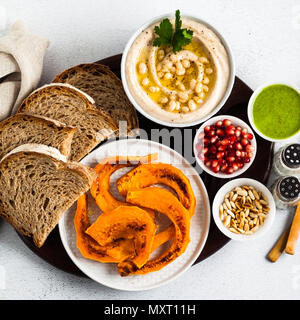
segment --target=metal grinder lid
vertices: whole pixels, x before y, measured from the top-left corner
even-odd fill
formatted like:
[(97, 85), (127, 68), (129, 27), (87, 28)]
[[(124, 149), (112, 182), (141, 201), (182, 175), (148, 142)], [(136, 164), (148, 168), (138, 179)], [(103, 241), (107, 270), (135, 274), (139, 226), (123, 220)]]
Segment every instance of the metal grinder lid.
[(290, 200), (296, 199), (299, 196), (300, 192), (300, 183), (297, 177), (289, 176), (284, 178), (280, 181), (278, 188), (279, 186), (279, 191), (280, 193), (285, 199)]
[(292, 144), (285, 148), (285, 149), (283, 152), (282, 157), (284, 164), (291, 168), (296, 168), (300, 167), (300, 144)]

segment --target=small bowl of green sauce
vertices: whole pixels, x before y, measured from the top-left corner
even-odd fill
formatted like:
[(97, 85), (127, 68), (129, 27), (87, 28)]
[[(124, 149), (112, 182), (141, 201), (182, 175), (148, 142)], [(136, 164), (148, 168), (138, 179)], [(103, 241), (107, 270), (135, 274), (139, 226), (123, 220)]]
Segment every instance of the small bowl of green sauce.
[(255, 90), (250, 99), (248, 105), (248, 117), (251, 125), (258, 135), (267, 140), (275, 142), (278, 141), (283, 141), (295, 136), (300, 133), (300, 91), (293, 86), (283, 83), (270, 83)]

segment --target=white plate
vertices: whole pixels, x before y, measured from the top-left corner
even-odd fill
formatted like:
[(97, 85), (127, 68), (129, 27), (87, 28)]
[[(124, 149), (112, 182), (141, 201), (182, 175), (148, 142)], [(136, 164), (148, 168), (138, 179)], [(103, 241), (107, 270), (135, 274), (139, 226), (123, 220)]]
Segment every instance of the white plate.
[[(81, 162), (88, 166), (93, 167), (101, 160), (109, 156), (122, 155), (146, 155), (152, 153), (158, 153), (159, 157), (158, 161), (166, 163), (170, 163), (180, 169), (188, 177), (190, 181), (197, 200), (195, 215), (192, 217), (190, 233), (191, 240), (185, 252), (173, 262), (168, 265), (164, 268), (158, 271), (144, 275), (138, 275), (122, 277), (117, 273), (116, 264), (106, 264), (84, 258), (81, 254), (76, 245), (76, 235), (73, 220), (76, 208), (76, 203), (69, 209), (64, 214), (59, 223), (59, 231), (62, 242), (68, 254), (77, 267), (89, 277), (99, 283), (109, 287), (121, 290), (136, 291), (146, 290), (163, 285), (177, 277), (189, 268), (195, 261), (201, 252), (203, 248), (207, 238), (210, 222), (210, 204), (206, 189), (201, 179), (196, 171), (180, 154), (169, 148), (161, 144), (152, 141), (139, 139), (129, 139), (109, 142), (101, 146), (84, 158)], [(116, 191), (113, 187), (114, 183), (118, 177), (124, 174), (125, 170), (121, 169), (111, 176), (112, 193), (115, 194)], [(101, 212), (90, 195), (88, 195), (88, 205), (97, 215)], [(91, 217), (92, 222), (96, 217)]]

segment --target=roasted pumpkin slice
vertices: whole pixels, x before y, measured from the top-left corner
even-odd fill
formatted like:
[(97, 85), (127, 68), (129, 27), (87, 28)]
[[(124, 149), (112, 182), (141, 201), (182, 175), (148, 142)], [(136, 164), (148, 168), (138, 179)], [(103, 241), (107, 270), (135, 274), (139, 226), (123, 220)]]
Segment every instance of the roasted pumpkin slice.
[(118, 170), (122, 168), (131, 166), (138, 163), (142, 163), (153, 160), (157, 159), (157, 154), (151, 154), (151, 155), (139, 157), (137, 156), (119, 156), (107, 158), (101, 161), (94, 169), (98, 174), (98, 177), (93, 183), (91, 187), (91, 193), (100, 209), (104, 212), (113, 210), (119, 206), (128, 204), (119, 200), (114, 197), (110, 192), (110, 178), (113, 173)]
[[(74, 219), (74, 224), (76, 232), (76, 243), (79, 250), (84, 257), (90, 259), (98, 261), (105, 263), (117, 263), (126, 259), (131, 258), (133, 253), (128, 252), (128, 250), (124, 250), (120, 249), (118, 250), (117, 246), (122, 248), (122, 243), (120, 242), (114, 245), (107, 248), (100, 245), (91, 237), (86, 233), (85, 234), (86, 229), (90, 226), (90, 222), (88, 217), (87, 208), (87, 198), (86, 194), (82, 194), (77, 201), (77, 208)], [(110, 249), (114, 252), (119, 251), (117, 258), (109, 256), (107, 250)]]
[(135, 205), (136, 205), (156, 210), (168, 216), (171, 221), (173, 222), (175, 230), (175, 235), (170, 248), (163, 253), (158, 257), (147, 262), (143, 267), (139, 268), (131, 261), (124, 261), (118, 264), (118, 271), (121, 276), (126, 276), (134, 274), (145, 274), (159, 270), (174, 260), (184, 252), (190, 240), (190, 216), (188, 211), (176, 197), (170, 192), (164, 189), (157, 187), (148, 187), (143, 189), (134, 191), (129, 191), (125, 200)]
[(164, 184), (168, 186), (173, 189), (176, 193), (179, 199), (185, 208), (190, 212), (190, 217), (194, 214), (196, 203), (196, 199), (192, 188), (189, 180), (182, 172), (182, 171), (175, 167), (170, 164), (160, 163), (146, 163), (136, 167), (122, 177), (118, 179), (117, 183), (117, 187), (120, 193), (125, 197), (128, 191), (136, 190), (156, 184)]
[(148, 260), (150, 256), (153, 241), (156, 230), (156, 226), (153, 220), (146, 211), (138, 207), (130, 205), (131, 206), (120, 206), (113, 210), (105, 212), (99, 216), (97, 220), (85, 232), (94, 239), (101, 245), (105, 247), (123, 239), (128, 240), (133, 240), (136, 253), (135, 257), (130, 260), (137, 268), (141, 268)]

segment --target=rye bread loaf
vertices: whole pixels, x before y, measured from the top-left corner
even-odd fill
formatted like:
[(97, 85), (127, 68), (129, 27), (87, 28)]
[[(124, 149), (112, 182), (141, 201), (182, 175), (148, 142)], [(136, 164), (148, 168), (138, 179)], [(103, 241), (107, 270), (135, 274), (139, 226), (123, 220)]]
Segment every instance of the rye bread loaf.
[(65, 156), (69, 157), (71, 149), (71, 144), (76, 128), (68, 127), (64, 124), (45, 117), (43, 117), (27, 114), (18, 113), (0, 122), (0, 160), (6, 154), (18, 146), (29, 143), (33, 143), (42, 144), (56, 148)]
[(112, 120), (104, 113), (99, 110), (93, 105), (92, 100), (84, 93), (71, 86), (62, 84), (51, 84), (40, 88), (34, 92), (24, 100), (17, 113), (27, 113), (44, 116), (64, 123), (77, 129), (73, 136), (70, 159), (73, 161), (79, 161), (95, 147), (101, 142), (109, 138), (115, 133), (117, 129)]
[[(111, 116), (115, 123), (119, 127), (119, 121), (127, 121), (127, 132), (130, 136), (134, 134), (131, 131), (138, 128), (138, 120), (135, 109), (127, 97), (121, 81), (107, 66), (96, 63), (91, 63), (89, 64), (81, 64), (70, 68), (57, 75), (53, 81), (56, 82), (68, 83), (76, 87), (90, 95), (95, 101), (96, 106), (99, 110), (103, 110)], [(127, 133), (120, 129), (120, 136)]]
[(58, 223), (62, 214), (66, 210), (77, 200), (80, 195), (89, 190), (92, 182), (96, 177), (95, 171), (81, 164), (73, 162), (64, 162), (46, 154), (33, 151), (19, 151), (13, 154), (15, 148), (11, 153), (5, 156), (0, 163), (0, 216), (4, 217), (19, 233), (28, 236), (32, 236), (34, 242), (37, 247), (41, 247), (44, 243), (50, 233)]

